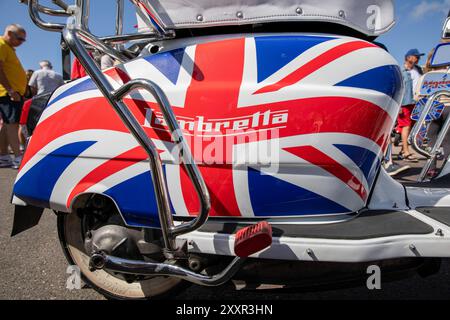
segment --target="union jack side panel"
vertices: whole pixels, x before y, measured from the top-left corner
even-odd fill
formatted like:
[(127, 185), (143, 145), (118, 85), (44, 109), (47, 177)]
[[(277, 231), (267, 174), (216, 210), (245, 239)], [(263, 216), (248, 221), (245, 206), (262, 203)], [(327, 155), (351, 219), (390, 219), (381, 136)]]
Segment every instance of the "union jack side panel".
[[(198, 39), (187, 44), (180, 42), (167, 43), (173, 49), (133, 61), (105, 73), (114, 87), (120, 86), (128, 78), (147, 78), (157, 83), (166, 93), (209, 189), (212, 200), (211, 216), (234, 217), (291, 217), (347, 214), (357, 211), (366, 205), (388, 138), (396, 117), (402, 92), (401, 74), (395, 60), (382, 49), (370, 43), (353, 38), (295, 34), (281, 35)], [(62, 211), (69, 211), (74, 198), (83, 193), (102, 193), (114, 198), (128, 225), (154, 227), (159, 225), (149, 169), (145, 154), (88, 77), (64, 86), (55, 93), (43, 114), (28, 147), (14, 189), (14, 195), (25, 202)], [(173, 212), (179, 216), (195, 215), (198, 209), (198, 200), (186, 173), (180, 165), (164, 121), (153, 97), (146, 92), (138, 91), (127, 97), (126, 102), (157, 146), (164, 164)]]

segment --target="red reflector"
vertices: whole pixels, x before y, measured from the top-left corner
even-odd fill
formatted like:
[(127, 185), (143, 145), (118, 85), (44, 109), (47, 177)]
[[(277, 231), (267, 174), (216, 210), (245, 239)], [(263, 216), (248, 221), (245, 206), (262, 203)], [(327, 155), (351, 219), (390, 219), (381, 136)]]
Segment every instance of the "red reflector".
[(272, 244), (272, 229), (270, 224), (264, 221), (254, 225), (250, 226), (240, 230), (236, 233), (235, 238), (234, 250), (236, 255), (240, 257), (247, 257), (264, 249), (268, 247)]

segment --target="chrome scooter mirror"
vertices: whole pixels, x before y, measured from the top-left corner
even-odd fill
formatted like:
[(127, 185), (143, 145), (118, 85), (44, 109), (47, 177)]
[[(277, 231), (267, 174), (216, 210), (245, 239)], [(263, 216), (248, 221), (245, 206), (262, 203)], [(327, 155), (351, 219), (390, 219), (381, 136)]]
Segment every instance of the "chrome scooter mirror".
[(443, 28), (442, 37), (444, 39), (450, 39), (450, 18), (449, 16), (444, 24)]
[(442, 43), (437, 46), (430, 62), (430, 66), (433, 67), (441, 67), (450, 66), (450, 43)]

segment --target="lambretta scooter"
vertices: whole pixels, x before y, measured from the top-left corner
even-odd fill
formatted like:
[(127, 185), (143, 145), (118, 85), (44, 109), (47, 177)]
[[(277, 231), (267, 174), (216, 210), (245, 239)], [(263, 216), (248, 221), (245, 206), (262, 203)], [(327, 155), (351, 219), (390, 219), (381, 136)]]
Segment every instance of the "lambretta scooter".
[[(132, 0), (140, 19), (150, 30), (128, 35), (122, 34), (124, 1), (118, 0), (117, 35), (98, 38), (89, 31), (89, 0), (77, 0), (74, 6), (55, 0), (58, 10), (41, 5), (38, 0), (28, 0), (29, 13), (35, 24), (46, 30), (61, 32), (65, 43), (90, 76), (73, 81), (54, 91), (33, 132), (14, 186), (12, 203), (16, 205), (13, 235), (37, 225), (45, 207), (57, 213), (59, 238), (69, 263), (79, 267), (86, 282), (109, 298), (138, 299), (167, 296), (189, 283), (205, 286), (217, 286), (232, 282), (237, 289), (307, 287), (348, 281), (367, 276), (367, 265), (378, 264), (385, 275), (417, 271), (425, 275), (437, 270), (439, 258), (450, 257), (450, 175), (424, 185), (405, 187), (391, 178), (380, 166), (403, 94), (401, 72), (394, 58), (373, 41), (379, 35), (390, 30), (395, 20), (392, 0), (306, 1), (268, 1), (200, 0), (188, 7), (185, 1)], [(102, 72), (88, 52), (97, 50), (115, 59), (119, 64)], [(45, 22), (40, 14), (69, 17), (67, 25)]]
[[(450, 103), (449, 91), (450, 87), (450, 44), (446, 40), (450, 38), (450, 15), (445, 22), (442, 33), (442, 43), (438, 44), (432, 53), (427, 66), (431, 70), (422, 77), (418, 90), (419, 100), (414, 109), (412, 115), (412, 119), (416, 121), (411, 133), (410, 139), (415, 150), (420, 154), (426, 157), (427, 161), (418, 178), (418, 182), (429, 181), (434, 179), (438, 179), (450, 173), (450, 167), (448, 161), (448, 154), (449, 150), (444, 150), (444, 145), (448, 135), (448, 131), (450, 124), (450, 118), (447, 116)], [(434, 133), (430, 137), (430, 130)], [(434, 124), (434, 129), (430, 129)], [(434, 131), (438, 131), (435, 136)], [(445, 148), (449, 149), (446, 144)]]

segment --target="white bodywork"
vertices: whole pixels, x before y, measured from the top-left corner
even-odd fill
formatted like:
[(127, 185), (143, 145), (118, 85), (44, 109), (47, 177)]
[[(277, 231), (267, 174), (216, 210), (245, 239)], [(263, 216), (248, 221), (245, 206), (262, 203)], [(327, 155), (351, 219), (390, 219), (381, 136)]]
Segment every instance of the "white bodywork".
[(371, 36), (377, 36), (386, 32), (393, 26), (395, 17), (393, 0), (305, 0), (301, 1), (293, 0), (254, 0), (250, 1), (230, 0), (219, 0), (215, 1), (207, 0), (171, 0), (165, 1), (143, 0), (152, 4), (164, 23), (169, 29), (190, 28), (213, 26), (248, 24), (267, 22), (286, 21), (317, 21), (338, 23), (349, 27)]
[[(416, 235), (403, 235), (357, 240), (325, 239), (281, 237), (274, 237), (272, 244), (269, 248), (252, 256), (256, 258), (275, 259), (299, 261), (342, 262), (354, 263), (405, 257), (450, 257), (450, 227), (414, 210), (410, 210), (405, 212), (417, 219), (426, 223), (433, 227), (434, 231), (430, 234)], [(187, 240), (189, 244), (189, 251), (194, 252), (232, 256), (234, 255), (234, 235), (201, 232), (197, 231), (177, 238), (177, 241)]]
[[(449, 189), (405, 188), (389, 176), (382, 168), (368, 206), (368, 210), (399, 210), (432, 227), (433, 231), (428, 234), (397, 235), (359, 240), (325, 239), (312, 238), (274, 237), (272, 244), (269, 248), (252, 256), (256, 258), (309, 261), (338, 262), (362, 262), (407, 257), (450, 257), (450, 227), (414, 209), (421, 207), (450, 207)], [(216, 233), (200, 232), (196, 231), (186, 235), (179, 237), (178, 241), (188, 240), (189, 250), (193, 252), (234, 256), (234, 235)], [(271, 224), (276, 227), (277, 224), (285, 224), (290, 222), (272, 220)], [(289, 223), (304, 224), (308, 222), (293, 221)], [(352, 218), (348, 216), (343, 222)], [(340, 223), (338, 220), (330, 223)], [(359, 219), (355, 215), (354, 219)]]
[(380, 174), (374, 187), (373, 193), (369, 204), (368, 205), (368, 210), (385, 210), (389, 209), (396, 210), (405, 210), (409, 209), (406, 199), (405, 189), (401, 184), (390, 177), (384, 169), (385, 168), (381, 168)]
[(450, 207), (450, 188), (430, 188), (410, 187), (406, 188), (409, 201), (409, 205), (411, 208), (428, 207)]

